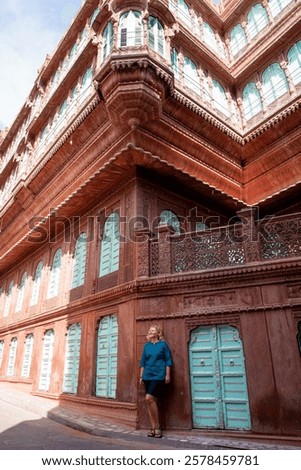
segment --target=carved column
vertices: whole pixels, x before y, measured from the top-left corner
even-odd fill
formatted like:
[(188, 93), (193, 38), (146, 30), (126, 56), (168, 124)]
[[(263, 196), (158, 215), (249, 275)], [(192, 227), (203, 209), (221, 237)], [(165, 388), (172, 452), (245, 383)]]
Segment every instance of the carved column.
[(136, 229), (134, 233), (136, 246), (136, 277), (138, 278), (145, 277), (149, 277), (150, 273), (150, 235), (151, 233), (147, 227), (142, 229)]
[(261, 255), (259, 235), (257, 227), (255, 221), (256, 207), (252, 208), (247, 208), (237, 212), (237, 216), (241, 219), (242, 225), (242, 231), (241, 235), (244, 249), (245, 257), (247, 263), (254, 262), (261, 260)]
[(281, 67), (284, 72), (288, 83), (289, 89), (289, 91), (291, 94), (295, 92), (295, 86), (293, 83), (290, 73), (288, 69), (288, 64), (286, 61), (282, 61), (280, 64)]
[(274, 18), (273, 18), (269, 4), (269, 1), (267, 0), (263, 0), (262, 3), (262, 5), (265, 9), (267, 13), (268, 17), (270, 23), (273, 23), (274, 22)]

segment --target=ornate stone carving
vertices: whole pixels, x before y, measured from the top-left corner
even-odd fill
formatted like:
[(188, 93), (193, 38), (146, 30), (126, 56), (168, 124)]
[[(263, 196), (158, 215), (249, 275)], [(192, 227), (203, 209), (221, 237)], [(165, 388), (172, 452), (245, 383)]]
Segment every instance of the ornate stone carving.
[(197, 295), (184, 297), (184, 308), (187, 309), (195, 309), (193, 308), (199, 309), (200, 307), (207, 308), (213, 308), (220, 307), (228, 305), (237, 305), (237, 296), (235, 291), (230, 291), (232, 292), (216, 293), (209, 295)]

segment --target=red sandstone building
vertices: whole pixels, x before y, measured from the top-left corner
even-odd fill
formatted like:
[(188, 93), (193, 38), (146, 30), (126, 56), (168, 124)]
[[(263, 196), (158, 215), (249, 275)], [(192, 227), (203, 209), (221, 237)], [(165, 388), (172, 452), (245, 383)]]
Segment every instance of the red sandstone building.
[(300, 219), (301, 135), (301, 4), (300, 0), (223, 1), (217, 6), (209, 0), (103, 0), (86, 0), (52, 57), (46, 57), (27, 100), (10, 129), (1, 132), (0, 149), (0, 218), (0, 379), (26, 389), (30, 393), (58, 399), (71, 407), (83, 407), (88, 414), (113, 418), (136, 427), (147, 426), (143, 392), (138, 384), (140, 355), (150, 323), (160, 323), (173, 353), (174, 364), (162, 424), (170, 429), (239, 430), (243, 433), (301, 436), (301, 232)]

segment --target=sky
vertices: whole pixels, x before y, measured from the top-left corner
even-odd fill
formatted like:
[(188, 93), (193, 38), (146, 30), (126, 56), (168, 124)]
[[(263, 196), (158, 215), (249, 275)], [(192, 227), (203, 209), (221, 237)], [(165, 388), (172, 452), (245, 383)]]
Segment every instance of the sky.
[[(39, 69), (43, 64), (47, 54), (52, 55), (61, 39), (67, 30), (82, 5), (82, 0), (0, 0), (0, 130), (11, 125), (24, 104), (33, 86)], [(217, 4), (220, 0), (214, 0)]]
[(82, 5), (82, 0), (0, 0), (0, 130), (11, 125), (25, 102), (33, 86), (39, 69), (43, 64), (47, 54), (52, 55), (61, 39), (67, 30)]

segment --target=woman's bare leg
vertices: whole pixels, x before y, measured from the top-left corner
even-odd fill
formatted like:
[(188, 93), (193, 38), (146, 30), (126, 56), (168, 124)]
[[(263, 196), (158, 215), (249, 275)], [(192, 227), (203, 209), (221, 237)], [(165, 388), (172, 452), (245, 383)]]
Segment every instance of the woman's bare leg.
[(160, 428), (159, 417), (159, 413), (157, 404), (156, 399), (153, 395), (146, 394), (146, 401), (150, 420), (152, 429), (158, 429)]

